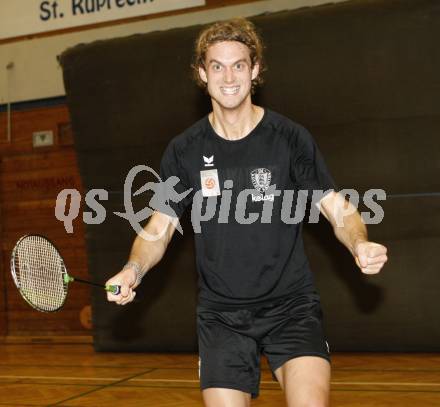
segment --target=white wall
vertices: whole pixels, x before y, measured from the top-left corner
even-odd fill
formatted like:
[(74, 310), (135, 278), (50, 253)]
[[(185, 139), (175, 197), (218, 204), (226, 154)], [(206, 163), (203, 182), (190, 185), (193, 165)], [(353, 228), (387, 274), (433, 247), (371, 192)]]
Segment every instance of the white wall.
[[(62, 71), (56, 57), (66, 49), (80, 43), (88, 43), (100, 39), (105, 39), (128, 36), (134, 34), (207, 23), (217, 20), (240, 16), (247, 17), (267, 12), (273, 12), (315, 6), (328, 3), (338, 3), (350, 0), (268, 0), (257, 2), (171, 16), (100, 28), (14, 42), (0, 45), (0, 105), (8, 102), (19, 102), (61, 96), (65, 94), (62, 78)], [(13, 63), (13, 67), (9, 69), (6, 68), (9, 63)]]

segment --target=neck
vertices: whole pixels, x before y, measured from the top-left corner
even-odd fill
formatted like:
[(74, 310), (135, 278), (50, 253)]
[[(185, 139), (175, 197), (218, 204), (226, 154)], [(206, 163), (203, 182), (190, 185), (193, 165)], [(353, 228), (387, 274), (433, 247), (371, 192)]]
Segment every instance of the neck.
[(208, 115), (212, 126), (218, 135), (228, 140), (238, 140), (247, 136), (256, 126), (261, 119), (265, 111), (260, 107), (252, 104), (249, 98), (249, 102), (245, 103), (234, 109), (225, 109), (213, 100), (213, 111)]

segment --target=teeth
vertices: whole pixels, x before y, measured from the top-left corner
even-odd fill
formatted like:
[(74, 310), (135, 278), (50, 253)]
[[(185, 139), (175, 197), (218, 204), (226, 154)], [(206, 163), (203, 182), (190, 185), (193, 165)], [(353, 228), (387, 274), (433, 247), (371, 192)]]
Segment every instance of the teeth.
[(221, 87), (222, 92), (226, 94), (231, 95), (237, 93), (239, 89), (239, 86), (234, 86), (236, 87)]

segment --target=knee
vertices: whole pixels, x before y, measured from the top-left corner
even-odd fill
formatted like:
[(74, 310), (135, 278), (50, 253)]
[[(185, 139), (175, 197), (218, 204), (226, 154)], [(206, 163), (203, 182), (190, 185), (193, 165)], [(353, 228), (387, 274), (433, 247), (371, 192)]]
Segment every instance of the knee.
[(312, 393), (312, 391), (299, 393), (298, 392), (290, 393), (286, 399), (288, 407), (329, 407), (329, 393), (325, 391), (319, 391), (316, 387)]
[(231, 389), (223, 388), (210, 388), (202, 390), (202, 394), (205, 407), (250, 407), (250, 401), (251, 397), (250, 394), (240, 391)]
[(321, 398), (310, 398), (306, 400), (298, 400), (290, 402), (287, 403), (288, 407), (329, 407), (329, 403), (327, 399)]

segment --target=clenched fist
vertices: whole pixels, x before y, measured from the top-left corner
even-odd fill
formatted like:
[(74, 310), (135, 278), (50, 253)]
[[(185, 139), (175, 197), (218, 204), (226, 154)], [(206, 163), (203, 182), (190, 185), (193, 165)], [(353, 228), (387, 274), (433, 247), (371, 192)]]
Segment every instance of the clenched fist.
[(387, 248), (380, 244), (368, 241), (361, 241), (355, 245), (353, 254), (355, 258), (356, 263), (363, 273), (368, 274), (375, 274), (379, 272), (382, 268), (388, 259), (386, 254), (387, 252)]

